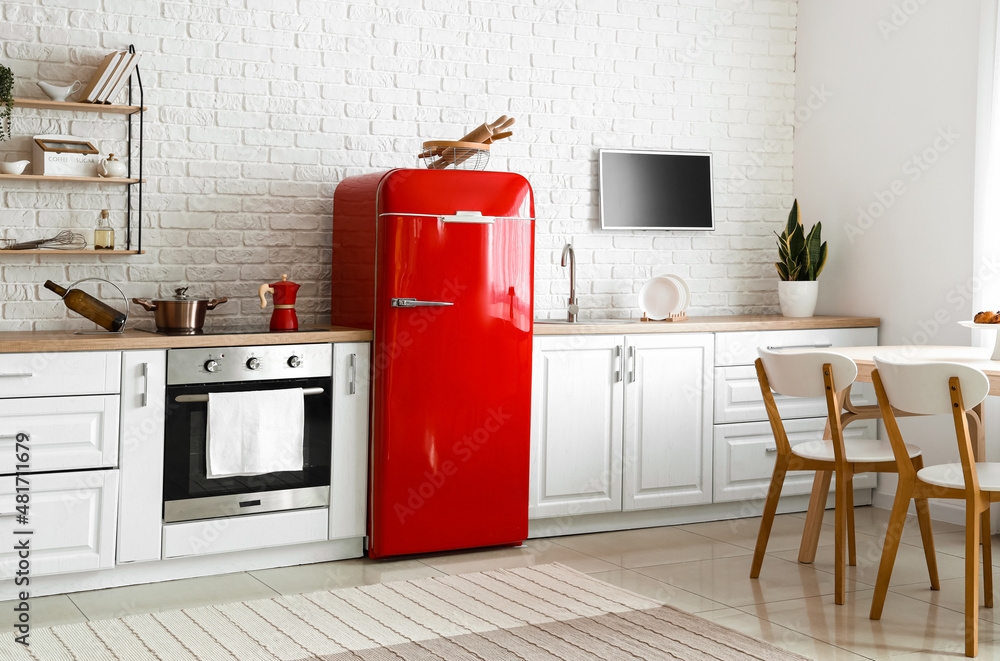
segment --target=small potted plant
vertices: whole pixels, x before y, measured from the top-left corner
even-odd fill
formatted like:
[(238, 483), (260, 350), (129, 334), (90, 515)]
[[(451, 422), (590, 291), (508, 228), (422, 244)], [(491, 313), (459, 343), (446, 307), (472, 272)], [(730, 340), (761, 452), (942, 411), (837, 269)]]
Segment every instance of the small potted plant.
[(815, 310), (818, 292), (818, 277), (824, 268), (827, 256), (827, 244), (821, 240), (821, 225), (818, 221), (806, 235), (801, 219), (797, 200), (794, 200), (784, 232), (778, 236), (779, 261), (775, 264), (779, 274), (779, 301), (782, 314), (787, 317), (812, 317)]
[(11, 139), (11, 116), (14, 103), (12, 94), (14, 78), (11, 69), (3, 65), (0, 65), (0, 141)]

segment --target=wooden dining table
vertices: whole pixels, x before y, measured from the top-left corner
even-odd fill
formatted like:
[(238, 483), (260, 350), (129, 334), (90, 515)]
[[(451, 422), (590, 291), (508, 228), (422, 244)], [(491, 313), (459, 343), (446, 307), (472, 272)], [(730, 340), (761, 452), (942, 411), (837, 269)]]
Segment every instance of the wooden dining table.
[[(991, 360), (992, 348), (954, 346), (869, 346), (865, 347), (839, 347), (831, 349), (854, 360), (858, 367), (857, 382), (872, 383), (872, 373), (875, 368), (874, 357), (878, 356), (894, 361), (931, 362), (953, 362), (971, 366), (983, 371), (989, 379), (990, 388), (989, 395), (1000, 396), (1000, 361)], [(833, 471), (817, 471), (812, 490), (798, 558), (800, 563), (812, 563), (815, 558)], [(985, 456), (984, 401), (969, 411), (970, 430), (976, 461), (982, 461)], [(851, 404), (848, 392), (841, 421), (846, 425), (854, 421), (881, 417), (878, 405), (856, 406)], [(824, 439), (832, 438), (828, 422)], [(896, 415), (907, 415), (901, 412)]]

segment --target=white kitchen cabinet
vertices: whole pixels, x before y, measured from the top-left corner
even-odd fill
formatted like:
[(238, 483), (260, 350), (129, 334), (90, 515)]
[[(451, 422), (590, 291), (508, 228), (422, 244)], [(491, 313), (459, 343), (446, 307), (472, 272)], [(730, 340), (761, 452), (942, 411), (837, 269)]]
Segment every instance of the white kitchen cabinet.
[(119, 392), (121, 354), (117, 352), (103, 352), (76, 352), (0, 354), (0, 398), (14, 398), (43, 396), (47, 397), (72, 395), (111, 394)]
[[(776, 446), (769, 422), (748, 422), (715, 426), (714, 489), (714, 502), (748, 501), (765, 498), (775, 464)], [(822, 440), (827, 418), (808, 418), (783, 421), (789, 441), (792, 446), (805, 442)], [(810, 494), (815, 471), (794, 471), (787, 474), (783, 484), (782, 496)], [(845, 439), (876, 438), (876, 420), (865, 420), (849, 424), (844, 431)], [(877, 484), (874, 472), (855, 475), (854, 488), (872, 488)]]
[[(767, 420), (767, 416), (754, 365), (719, 367), (715, 368), (715, 423), (727, 423)], [(827, 416), (827, 405), (825, 397), (809, 398), (789, 397), (774, 392), (774, 398), (780, 414), (783, 420), (798, 418), (823, 417)], [(851, 392), (851, 400), (856, 405), (873, 405), (877, 403), (872, 383), (854, 383)]]
[(370, 343), (338, 343), (333, 345), (333, 439), (329, 520), (329, 539), (360, 537), (366, 535), (366, 515), (370, 384), (369, 379)]
[(622, 506), (623, 372), (624, 337), (619, 335), (536, 337), (534, 341), (532, 388), (531, 461), (529, 483), (529, 519), (603, 512), (620, 511)]
[(119, 395), (93, 395), (85, 396), (0, 399), (0, 474), (15, 473), (14, 447), (16, 434), (22, 432), (28, 435), (31, 448), (29, 472), (50, 472), (60, 470), (73, 470), (116, 466), (118, 458)]
[[(5, 540), (0, 550), (0, 580), (12, 578), (17, 570), (18, 559), (13, 540), (30, 539), (30, 573), (34, 576), (110, 568), (114, 566), (118, 486), (118, 470), (94, 470), (76, 472), (29, 475), (30, 497), (27, 526), (16, 523), (15, 476), (0, 476), (0, 539)], [(32, 535), (14, 534), (23, 530), (32, 530)]]
[(162, 350), (125, 351), (122, 364), (121, 403), (121, 419), (122, 423), (120, 469), (121, 479), (117, 558), (119, 563), (160, 560), (162, 526), (165, 393), (166, 352)]
[(623, 488), (623, 511), (708, 503), (712, 502), (712, 451), (713, 335), (704, 333), (626, 335), (626, 356)]
[(757, 351), (758, 347), (777, 348), (813, 348), (819, 350), (834, 349), (839, 346), (877, 346), (877, 328), (830, 328), (821, 329), (723, 332), (716, 333), (716, 354), (715, 365), (719, 367), (733, 365), (752, 365), (758, 356)]

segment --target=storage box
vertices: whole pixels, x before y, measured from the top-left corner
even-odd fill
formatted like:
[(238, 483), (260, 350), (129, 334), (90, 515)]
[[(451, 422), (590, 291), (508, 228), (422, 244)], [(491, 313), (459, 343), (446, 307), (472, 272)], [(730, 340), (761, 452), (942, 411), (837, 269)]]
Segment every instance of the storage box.
[(102, 157), (91, 142), (77, 137), (62, 135), (34, 135), (32, 165), (33, 173), (37, 175), (84, 176), (97, 177), (97, 166)]

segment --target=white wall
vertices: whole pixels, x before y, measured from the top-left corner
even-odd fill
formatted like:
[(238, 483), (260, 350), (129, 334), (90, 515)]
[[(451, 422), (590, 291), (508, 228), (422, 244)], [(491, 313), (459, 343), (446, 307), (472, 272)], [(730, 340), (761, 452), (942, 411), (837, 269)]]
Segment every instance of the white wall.
[[(797, 48), (797, 103), (802, 104), (813, 87), (827, 88), (831, 100), (797, 128), (794, 143), (795, 192), (808, 222), (822, 221), (830, 247), (829, 263), (820, 281), (819, 312), (880, 316), (880, 344), (970, 344), (970, 331), (955, 323), (972, 317), (972, 275), (991, 271), (990, 265), (973, 262), (973, 227), (980, 6), (979, 1), (947, 2), (931, 0), (800, 0)], [(920, 421), (910, 423), (903, 430), (935, 460), (958, 460), (951, 422)], [(894, 488), (893, 479), (881, 480), (886, 490)], [(862, 218), (858, 208), (866, 210), (871, 221)]]
[[(147, 115), (144, 257), (3, 256), (0, 265), (2, 330), (80, 326), (40, 284), (47, 278), (63, 282), (90, 275), (128, 282), (130, 295), (165, 293), (178, 284), (192, 284), (192, 293), (231, 297), (211, 318), (237, 314), (264, 319), (254, 296), (257, 286), (284, 273), (303, 285), (298, 313), (303, 322), (324, 321), (328, 310), (329, 230), (334, 186), (347, 175), (413, 165), (422, 140), (458, 138), (470, 128), (505, 113), (517, 117), (514, 138), (496, 146), (490, 168), (522, 172), (537, 192), (537, 314), (557, 314), (564, 309), (569, 279), (557, 262), (562, 245), (572, 239), (578, 248), (580, 304), (585, 315), (638, 316), (634, 294), (648, 277), (669, 271), (690, 279), (694, 313), (764, 312), (776, 310), (773, 237), (791, 205), (796, 5), (795, 0), (567, 0), (541, 3), (530, 0), (401, 0), (377, 3), (336, 0), (240, 0), (221, 2), (134, 0), (5, 0), (0, 21), (0, 60), (15, 70), (15, 96), (40, 96), (34, 81), (86, 80), (106, 51), (133, 43), (141, 53)], [(611, 233), (598, 230), (595, 153), (600, 146), (714, 151), (718, 229), (713, 233)], [(2, 184), (0, 226), (4, 236), (20, 239), (48, 236), (65, 227), (90, 231), (101, 207), (110, 209), (121, 230), (123, 201), (120, 190), (67, 184)], [(0, 158), (26, 157), (31, 134), (61, 131), (96, 139), (102, 152), (121, 151), (120, 119), (15, 110), (14, 141), (0, 144)]]

